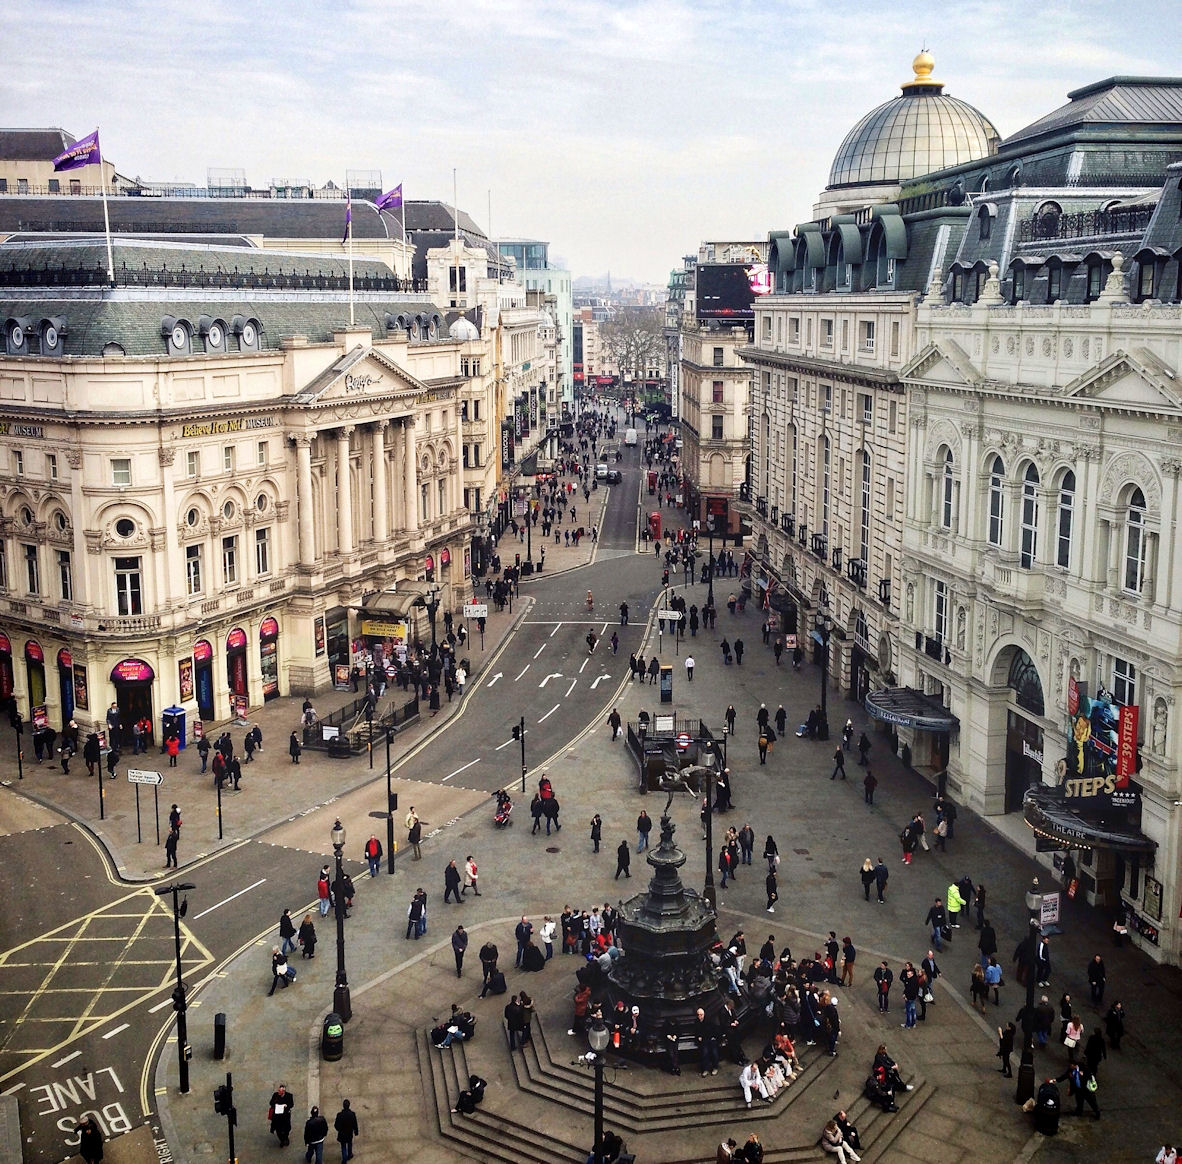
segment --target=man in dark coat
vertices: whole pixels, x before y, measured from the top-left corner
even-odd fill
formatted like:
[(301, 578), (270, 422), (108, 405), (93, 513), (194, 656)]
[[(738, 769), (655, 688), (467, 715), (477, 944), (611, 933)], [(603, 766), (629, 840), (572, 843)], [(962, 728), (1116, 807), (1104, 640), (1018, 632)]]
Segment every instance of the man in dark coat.
[(496, 971), (499, 957), (499, 951), (496, 945), (490, 940), (483, 945), (479, 952), (479, 958), (481, 962), (483, 980), (481, 997), (483, 997), (488, 987), (489, 980)]
[(449, 896), (454, 895), (457, 904), (462, 903), (461, 886), (461, 876), (453, 858), (449, 863), (445, 871), (445, 889), (444, 904), (448, 902)]
[(451, 937), (451, 943), (455, 960), (457, 978), (461, 977), (464, 955), (468, 946), (468, 936), (462, 925), (458, 925)]
[(337, 1141), (341, 1144), (342, 1164), (346, 1164), (354, 1156), (352, 1144), (353, 1139), (359, 1135), (359, 1126), (356, 1114), (351, 1109), (350, 1100), (344, 1099), (342, 1103), (342, 1110), (335, 1116), (334, 1125)]
[(524, 1011), (519, 1001), (519, 996), (515, 993), (503, 1010), (509, 1041), (509, 1046), (511, 1051), (516, 1049), (525, 1026)]
[(281, 1147), (288, 1146), (290, 1137), (294, 1096), (286, 1089), (285, 1085), (281, 1083), (270, 1099), (269, 1106), (270, 1132), (275, 1134)]
[(328, 1134), (329, 1128), (327, 1120), (321, 1115), (318, 1107), (313, 1106), (310, 1111), (310, 1115), (305, 1124), (304, 1135), (304, 1142), (306, 1146), (305, 1160), (310, 1163), (314, 1158), (317, 1164), (323, 1164), (323, 1146)]
[(614, 879), (617, 880), (621, 873), (630, 879), (630, 846), (627, 840), (622, 840), (617, 849), (617, 868)]

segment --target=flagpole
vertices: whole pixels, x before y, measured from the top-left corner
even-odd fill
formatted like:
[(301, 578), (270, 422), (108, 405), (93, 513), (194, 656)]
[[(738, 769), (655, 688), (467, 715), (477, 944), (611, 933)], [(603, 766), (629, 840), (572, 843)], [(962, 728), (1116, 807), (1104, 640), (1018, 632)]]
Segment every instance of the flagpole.
[(458, 221), (458, 208), (456, 168), (453, 166), (453, 213), (454, 235), (455, 281), (455, 302), (458, 306), (459, 298), (459, 267), (460, 259)]
[(114, 285), (113, 252), (105, 178), (105, 169), (101, 149), (101, 138), (99, 134), (99, 127), (96, 127), (96, 141), (100, 173), (100, 186), (104, 216), (106, 248), (108, 263), (108, 278), (109, 284)]
[[(353, 235), (351, 213), (351, 209), (347, 225), (348, 237), (348, 267), (349, 289), (349, 320), (351, 329), (355, 324), (354, 286), (353, 245)], [(346, 178), (346, 190), (347, 204), (350, 199), (350, 192)]]

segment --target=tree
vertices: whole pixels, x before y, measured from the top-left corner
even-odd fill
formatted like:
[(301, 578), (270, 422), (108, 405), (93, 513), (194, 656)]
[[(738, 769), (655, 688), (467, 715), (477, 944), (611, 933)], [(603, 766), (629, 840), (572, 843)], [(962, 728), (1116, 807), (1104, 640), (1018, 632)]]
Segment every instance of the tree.
[(666, 351), (663, 330), (663, 311), (655, 307), (624, 307), (618, 309), (612, 317), (600, 324), (601, 345), (622, 374), (631, 372), (636, 393), (642, 392), (647, 368), (662, 365)]

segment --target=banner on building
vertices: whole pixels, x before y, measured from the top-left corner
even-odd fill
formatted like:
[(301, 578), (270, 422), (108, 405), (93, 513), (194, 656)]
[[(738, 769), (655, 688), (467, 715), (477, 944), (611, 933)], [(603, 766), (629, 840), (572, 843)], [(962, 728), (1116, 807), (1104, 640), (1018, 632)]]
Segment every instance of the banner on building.
[(514, 424), (509, 421), (503, 421), (501, 427), (501, 465), (504, 470), (509, 468), (514, 464), (515, 441)]
[(1116, 769), (1116, 788), (1123, 789), (1128, 787), (1129, 777), (1137, 771), (1137, 744), (1139, 713), (1139, 707), (1135, 705), (1127, 705), (1120, 708), (1118, 719), (1118, 727)]

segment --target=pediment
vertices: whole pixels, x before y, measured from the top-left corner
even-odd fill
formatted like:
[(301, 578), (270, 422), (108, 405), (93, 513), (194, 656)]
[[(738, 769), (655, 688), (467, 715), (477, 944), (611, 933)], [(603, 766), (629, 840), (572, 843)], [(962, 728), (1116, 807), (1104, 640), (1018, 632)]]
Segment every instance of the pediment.
[(1066, 386), (1063, 393), (1068, 397), (1077, 397), (1143, 408), (1182, 408), (1182, 396), (1176, 378), (1163, 361), (1148, 349), (1138, 348), (1132, 353), (1118, 350)]
[(941, 385), (960, 385), (971, 387), (979, 385), (982, 380), (981, 374), (965, 352), (956, 342), (945, 338), (940, 344), (929, 344), (914, 358), (901, 375), (906, 381), (920, 383), (928, 382)]
[(358, 346), (338, 358), (310, 382), (296, 393), (295, 402), (302, 404), (324, 404), (355, 401), (371, 398), (412, 393), (417, 394), (428, 391), (428, 387), (375, 349)]

